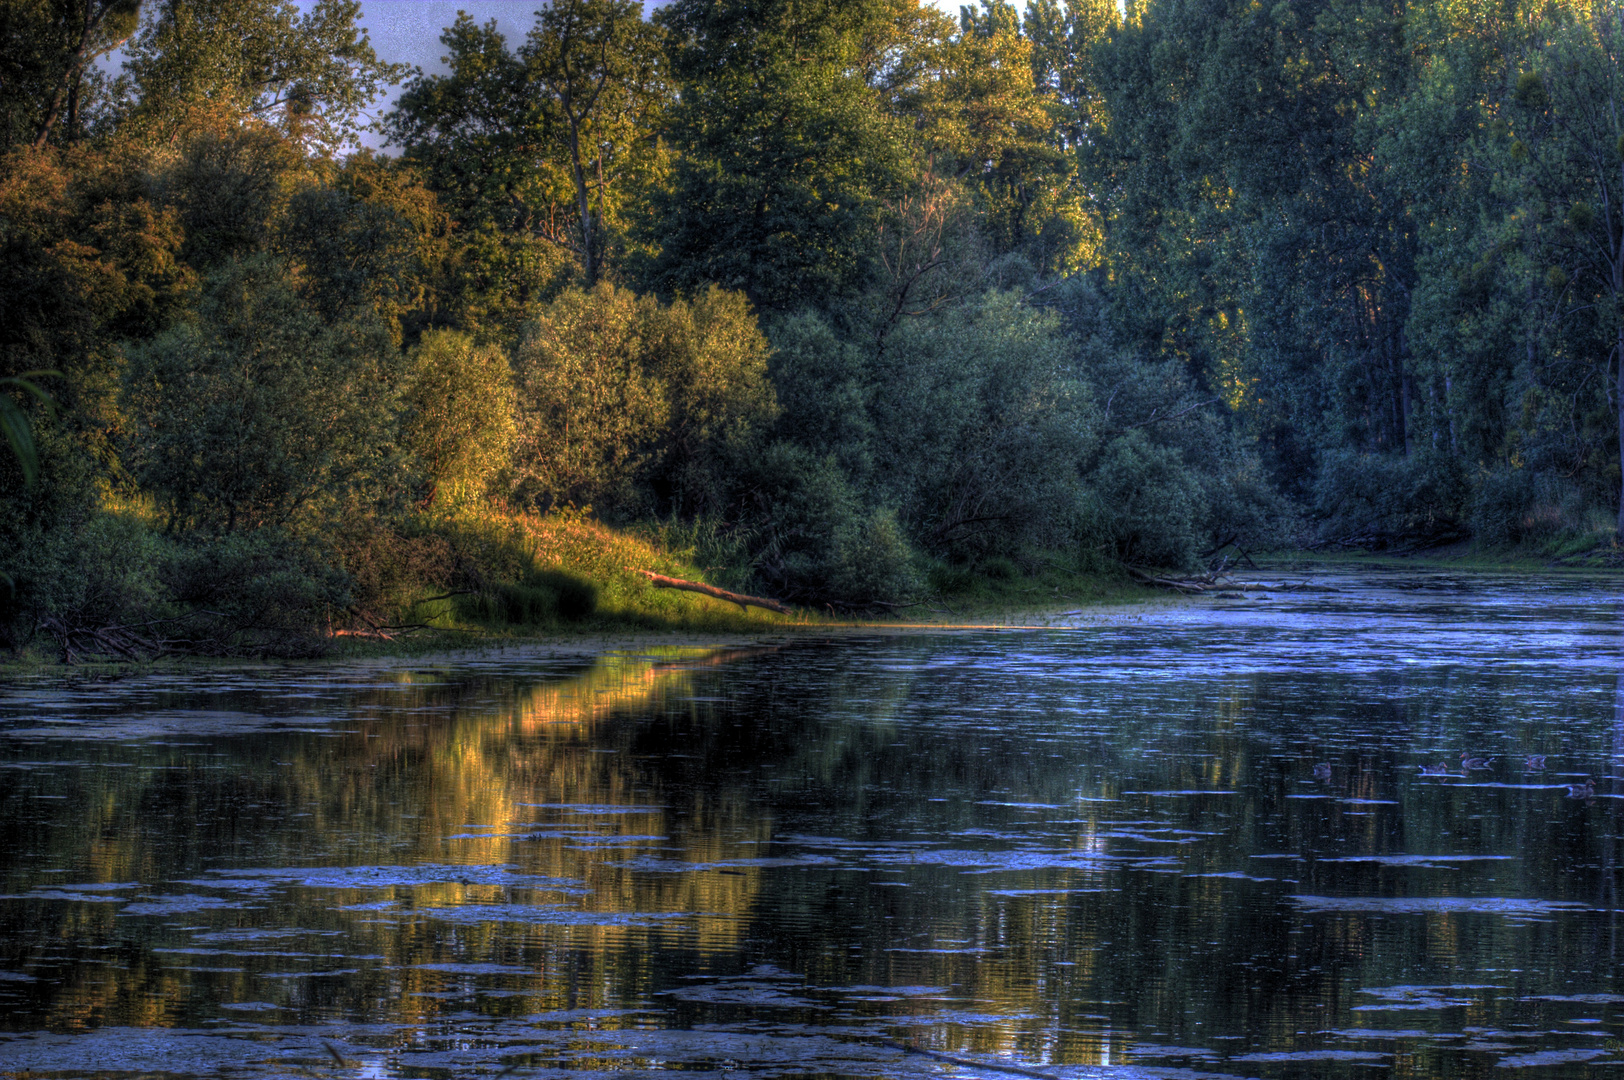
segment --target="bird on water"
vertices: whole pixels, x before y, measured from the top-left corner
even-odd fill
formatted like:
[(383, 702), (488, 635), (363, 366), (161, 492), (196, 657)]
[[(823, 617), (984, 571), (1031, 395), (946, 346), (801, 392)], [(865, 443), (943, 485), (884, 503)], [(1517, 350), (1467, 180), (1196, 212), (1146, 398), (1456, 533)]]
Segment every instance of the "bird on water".
[(1449, 776), (1454, 775), (1446, 761), (1441, 761), (1436, 764), (1431, 766), (1423, 764), (1419, 766), (1420, 774), (1424, 776)]
[(1524, 764), (1525, 771), (1542, 771), (1546, 769), (1547, 755), (1541, 754), (1531, 754), (1526, 756)]
[(1462, 771), (1486, 770), (1491, 768), (1491, 759), (1473, 756), (1468, 752), (1462, 752), (1460, 756)]
[(1584, 784), (1573, 784), (1567, 785), (1567, 797), (1575, 799), (1588, 799), (1594, 796), (1595, 792), (1594, 780), (1587, 778)]

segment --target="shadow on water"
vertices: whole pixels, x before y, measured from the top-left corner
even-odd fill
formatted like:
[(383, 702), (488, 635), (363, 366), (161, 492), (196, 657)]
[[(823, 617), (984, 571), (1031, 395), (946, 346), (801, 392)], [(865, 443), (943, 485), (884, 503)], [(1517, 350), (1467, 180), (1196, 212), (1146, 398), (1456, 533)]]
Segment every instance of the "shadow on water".
[(589, 664), (507, 657), (410, 669), (156, 676), (89, 688), (15, 684), (0, 694), (0, 1075), (326, 1076), (631, 1075), (700, 1070), (783, 1076), (1293, 1077), (1599, 1075), (1624, 1063), (1618, 876), (1624, 781), (1623, 591), (1611, 583), (1462, 578), (1445, 588), (1374, 576), (1336, 580), (1337, 593), (1277, 594), (1025, 632), (939, 634), (739, 649), (608, 654)]

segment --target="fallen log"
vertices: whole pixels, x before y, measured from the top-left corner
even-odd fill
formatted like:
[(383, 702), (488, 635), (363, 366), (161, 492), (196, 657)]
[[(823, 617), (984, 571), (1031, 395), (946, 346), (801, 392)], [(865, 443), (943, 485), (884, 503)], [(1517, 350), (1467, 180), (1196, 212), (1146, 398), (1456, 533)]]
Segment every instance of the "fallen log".
[(790, 606), (775, 600), (735, 593), (711, 585), (664, 576), (645, 570), (634, 571), (647, 578), (655, 588), (667, 588), (693, 592), (736, 604), (745, 610), (753, 606), (787, 615), (794, 614)]

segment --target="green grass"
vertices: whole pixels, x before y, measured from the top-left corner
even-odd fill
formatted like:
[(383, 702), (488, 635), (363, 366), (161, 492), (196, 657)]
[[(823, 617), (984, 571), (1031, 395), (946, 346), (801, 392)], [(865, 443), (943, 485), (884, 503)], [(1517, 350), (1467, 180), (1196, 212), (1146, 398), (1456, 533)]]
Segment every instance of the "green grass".
[(468, 553), (487, 583), (469, 595), (410, 605), (416, 619), (442, 629), (504, 634), (564, 631), (598, 633), (619, 630), (697, 630), (746, 634), (789, 626), (826, 625), (831, 621), (810, 611), (790, 617), (753, 607), (743, 610), (728, 602), (683, 591), (655, 588), (640, 571), (737, 590), (739, 573), (731, 566), (700, 565), (694, 557), (717, 554), (693, 543), (691, 538), (657, 528), (617, 530), (580, 514), (565, 512), (545, 515), (487, 512), (444, 518), (435, 523), (458, 551)]

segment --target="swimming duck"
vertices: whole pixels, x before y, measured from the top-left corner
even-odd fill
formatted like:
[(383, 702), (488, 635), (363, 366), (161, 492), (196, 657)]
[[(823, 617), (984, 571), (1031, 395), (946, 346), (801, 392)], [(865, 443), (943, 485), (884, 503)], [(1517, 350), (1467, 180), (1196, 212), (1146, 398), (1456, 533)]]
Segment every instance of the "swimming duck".
[(1573, 784), (1567, 785), (1567, 797), (1577, 799), (1588, 799), (1593, 797), (1595, 793), (1594, 779), (1587, 779), (1584, 784)]
[(1486, 770), (1491, 768), (1491, 759), (1471, 756), (1467, 751), (1460, 755), (1462, 771)]
[(1450, 770), (1448, 763), (1445, 761), (1440, 761), (1435, 765), (1429, 766), (1424, 764), (1419, 767), (1421, 776), (1447, 776), (1454, 775)]
[(1543, 771), (1546, 767), (1547, 755), (1541, 754), (1531, 754), (1526, 756), (1524, 765), (1525, 771)]
[(1332, 769), (1329, 763), (1322, 763), (1315, 765), (1313, 770), (1313, 774), (1316, 780), (1323, 781), (1328, 781), (1331, 777), (1332, 773)]

